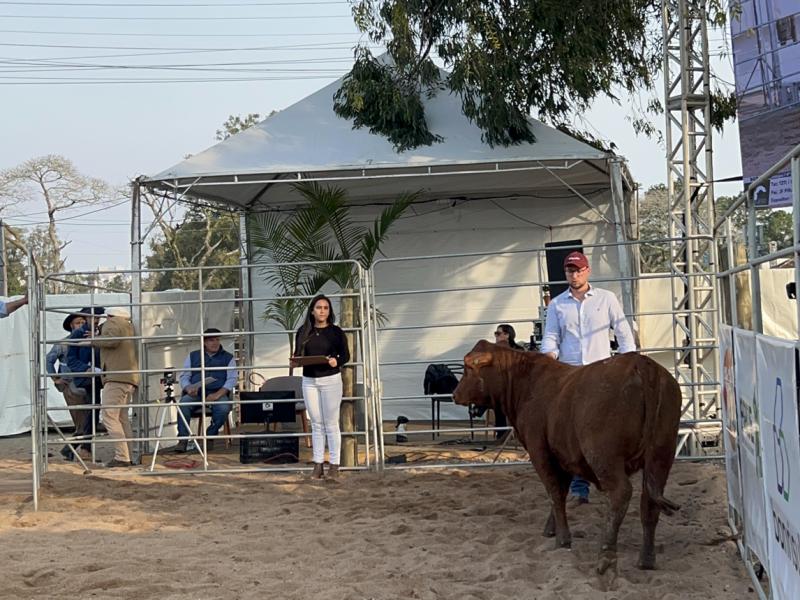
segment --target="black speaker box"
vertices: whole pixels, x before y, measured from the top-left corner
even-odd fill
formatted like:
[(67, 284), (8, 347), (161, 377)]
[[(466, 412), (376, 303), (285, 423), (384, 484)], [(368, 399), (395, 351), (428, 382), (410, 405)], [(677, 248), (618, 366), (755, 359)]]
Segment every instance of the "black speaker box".
[[(573, 251), (579, 251), (583, 252), (582, 239), (545, 243), (545, 247), (548, 282), (565, 280), (565, 276), (563, 264), (565, 258)], [(568, 287), (566, 283), (557, 283), (555, 284), (549, 283), (550, 297), (554, 298), (561, 293), (565, 291)]]

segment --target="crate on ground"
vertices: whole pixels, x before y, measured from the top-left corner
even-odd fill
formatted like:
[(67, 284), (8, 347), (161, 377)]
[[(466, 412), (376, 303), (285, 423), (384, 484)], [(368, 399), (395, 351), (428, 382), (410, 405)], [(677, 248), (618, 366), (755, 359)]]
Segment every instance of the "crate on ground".
[(273, 464), (299, 463), (299, 437), (255, 437), (253, 433), (240, 439), (240, 463), (247, 464), (262, 462)]

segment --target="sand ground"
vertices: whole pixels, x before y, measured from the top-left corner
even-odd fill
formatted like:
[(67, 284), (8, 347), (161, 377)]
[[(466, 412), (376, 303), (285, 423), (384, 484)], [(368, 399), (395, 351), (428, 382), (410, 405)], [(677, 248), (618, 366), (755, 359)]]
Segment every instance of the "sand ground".
[(0, 439), (0, 559), (4, 567), (0, 598), (271, 598), (422, 599), (538, 599), (659, 600), (755, 598), (726, 523), (724, 470), (720, 464), (676, 463), (666, 494), (683, 507), (674, 517), (662, 517), (657, 533), (658, 571), (644, 572), (635, 567), (641, 534), (638, 506), (639, 477), (635, 478), (634, 500), (621, 530), (617, 573), (600, 577), (593, 573), (606, 504), (596, 491), (591, 503), (570, 511), (574, 548), (555, 550), (554, 541), (540, 535), (549, 509), (544, 491), (531, 466), (469, 469), (392, 471), (385, 474), (348, 473), (340, 483), (306, 481), (301, 474), (145, 475), (139, 468), (85, 473), (77, 466), (54, 459), (43, 482), (39, 512), (32, 511), (28, 481), (30, 442), (26, 436)]

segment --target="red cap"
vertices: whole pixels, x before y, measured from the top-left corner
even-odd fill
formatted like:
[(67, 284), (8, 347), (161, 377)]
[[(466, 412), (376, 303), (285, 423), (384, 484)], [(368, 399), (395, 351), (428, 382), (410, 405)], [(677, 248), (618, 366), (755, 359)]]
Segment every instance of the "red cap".
[(577, 269), (581, 269), (589, 267), (589, 263), (587, 257), (583, 253), (578, 251), (574, 251), (569, 254), (565, 259), (563, 264), (564, 268), (572, 267)]

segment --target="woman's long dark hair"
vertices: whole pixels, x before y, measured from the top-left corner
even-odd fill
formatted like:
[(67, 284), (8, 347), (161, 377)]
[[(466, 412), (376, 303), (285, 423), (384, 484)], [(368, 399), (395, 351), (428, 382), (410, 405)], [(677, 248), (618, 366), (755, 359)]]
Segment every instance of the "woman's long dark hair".
[(328, 325), (335, 325), (335, 315), (332, 303), (328, 297), (323, 294), (319, 294), (311, 300), (307, 310), (307, 314), (302, 326), (300, 334), (300, 340), (299, 347), (294, 350), (297, 355), (303, 355), (305, 346), (313, 332), (316, 323), (313, 311), (317, 302), (324, 300), (329, 304), (329, 315), (327, 321)]
[(501, 324), (497, 327), (509, 336), (508, 341), (510, 347), (516, 349), (523, 349), (523, 347), (516, 343), (515, 339), (516, 335), (515, 330), (512, 325), (508, 324)]

